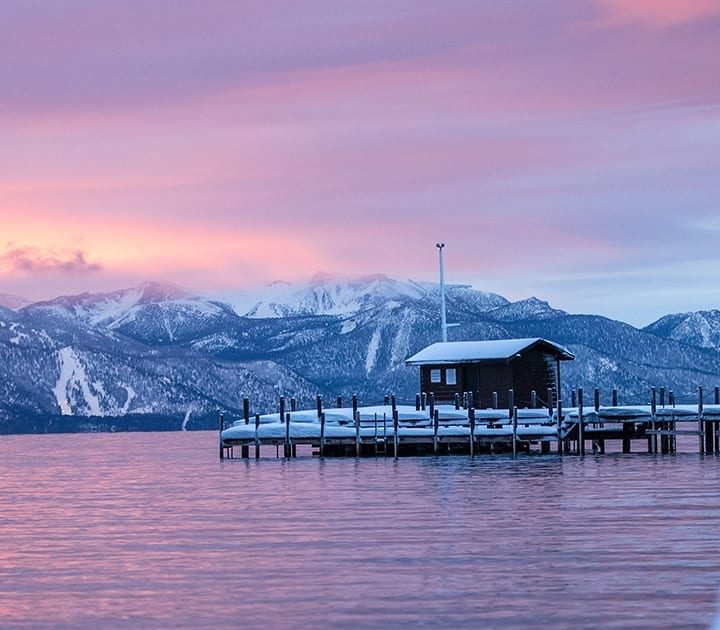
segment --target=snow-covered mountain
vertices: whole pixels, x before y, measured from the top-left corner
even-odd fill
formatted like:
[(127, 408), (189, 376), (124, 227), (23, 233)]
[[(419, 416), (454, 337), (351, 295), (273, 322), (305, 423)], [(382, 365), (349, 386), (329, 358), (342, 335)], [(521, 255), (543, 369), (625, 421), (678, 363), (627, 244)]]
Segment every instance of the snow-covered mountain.
[(662, 337), (676, 340), (688, 345), (704, 348), (711, 348), (720, 351), (720, 310), (690, 312), (667, 315), (647, 326), (643, 330)]
[[(218, 299), (230, 304), (238, 314), (255, 318), (284, 317), (303, 315), (334, 315), (343, 316), (370, 310), (389, 303), (428, 302), (439, 304), (439, 290), (436, 284), (394, 280), (380, 274), (347, 281), (325, 274), (318, 274), (309, 283), (295, 284), (275, 282), (258, 291), (220, 294)], [(468, 285), (447, 285), (447, 301), (457, 300), (470, 303), (474, 311), (487, 310), (509, 303), (499, 295), (472, 290)]]
[[(436, 286), (375, 276), (349, 282), (317, 277), (305, 285), (275, 285), (255, 296), (245, 296), (230, 303), (193, 295), (170, 285), (151, 283), (112, 293), (66, 296), (12, 310), (0, 306), (0, 431), (37, 430), (75, 430), (93, 426), (131, 428), (215, 427), (218, 411), (236, 418), (244, 395), (252, 399), (254, 411), (274, 410), (279, 395), (294, 396), (307, 405), (317, 392), (328, 398), (356, 393), (369, 404), (394, 391), (401, 399), (414, 399), (418, 378), (416, 369), (404, 367), (405, 358), (439, 338), (439, 296)], [(698, 347), (694, 336), (673, 337), (683, 324), (690, 332), (697, 324), (701, 341), (708, 339), (709, 314), (697, 322), (687, 314), (643, 330), (599, 316), (567, 314), (534, 297), (512, 303), (499, 295), (477, 291), (467, 286), (447, 287), (448, 321), (458, 324), (449, 331), (452, 340), (543, 336), (569, 347), (578, 358), (564, 367), (564, 385), (621, 389), (621, 401), (644, 401), (651, 385), (673, 387), (679, 398), (701, 384), (708, 388), (720, 383), (720, 355), (715, 346)]]
[(0, 306), (12, 310), (17, 310), (25, 306), (29, 305), (31, 301), (19, 296), (8, 294), (0, 294)]

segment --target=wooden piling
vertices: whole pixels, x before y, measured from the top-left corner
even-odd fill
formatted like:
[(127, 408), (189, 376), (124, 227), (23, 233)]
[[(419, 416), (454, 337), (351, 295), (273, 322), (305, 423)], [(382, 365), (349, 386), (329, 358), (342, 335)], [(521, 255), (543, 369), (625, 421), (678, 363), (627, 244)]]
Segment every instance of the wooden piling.
[(454, 406), (455, 410), (459, 410), (460, 408), (460, 394), (457, 392), (455, 392), (454, 397)]
[(290, 409), (292, 413), (296, 412), (297, 408), (297, 402), (295, 397), (291, 397), (290, 400)]
[(391, 397), (391, 407), (394, 411), (397, 407), (397, 403), (395, 394), (392, 394)]
[[(249, 424), (250, 416), (250, 411), (249, 400), (247, 397), (243, 399), (243, 414), (245, 426)], [(241, 458), (249, 458), (249, 446), (244, 444), (241, 448)]]
[(415, 407), (416, 411), (420, 411), (421, 409), (421, 397), (420, 393), (417, 393), (416, 396), (415, 403)]
[(431, 392), (429, 396), (429, 417), (431, 420), (434, 416), (435, 406), (435, 397), (434, 392)]
[(325, 414), (321, 412), (320, 417), (320, 448), (319, 453), (321, 457), (324, 457), (325, 451)]
[(388, 394), (384, 395), (384, 402), (383, 404), (388, 407), (390, 398)]
[(259, 434), (260, 414), (256, 412), (255, 417), (255, 458), (258, 459), (260, 458), (260, 443)]
[(653, 433), (648, 439), (648, 450), (650, 453), (657, 454), (658, 450), (658, 443), (656, 430), (657, 430), (656, 416), (657, 410), (657, 392), (654, 386), (651, 389), (651, 428)]
[(618, 392), (617, 388), (613, 388), (611, 394), (611, 406), (613, 407), (617, 407), (618, 405)]
[(290, 436), (290, 429), (291, 415), (289, 412), (285, 414), (285, 431), (284, 450), (284, 454), (285, 458), (292, 458), (292, 446)]
[(357, 394), (353, 394), (351, 399), (352, 409), (353, 414), (356, 414), (358, 411), (358, 399)]
[(584, 392), (582, 387), (579, 387), (577, 391), (578, 405), (578, 455), (585, 455), (584, 425), (583, 417), (584, 409)]
[(425, 412), (427, 405), (427, 393), (422, 391), (421, 396), (421, 410)]
[(433, 417), (433, 451), (436, 456), (439, 452), (439, 440), (438, 436), (439, 426), (439, 410), (435, 410)]
[(550, 417), (554, 410), (554, 392), (552, 388), (548, 388), (546, 393), (547, 399), (546, 403)]
[(512, 410), (512, 449), (513, 457), (516, 457), (517, 451), (517, 437), (518, 415), (518, 411), (515, 405)]
[(316, 406), (318, 418), (320, 418), (323, 412), (323, 407), (322, 396), (317, 394), (316, 399)]
[(396, 408), (392, 413), (393, 421), (393, 427), (394, 453), (394, 459), (397, 460), (399, 456), (399, 436), (398, 432), (399, 422), (399, 414)]
[(468, 411), (468, 415), (470, 428), (469, 451), (471, 457), (474, 457), (475, 430), (476, 421), (475, 418), (475, 410), (472, 406)]
[(536, 409), (537, 407), (537, 394), (535, 390), (532, 390), (531, 393), (530, 404), (532, 409)]
[(558, 445), (558, 454), (563, 454), (562, 426), (562, 401), (558, 391), (557, 401), (556, 414), (557, 433)]
[(469, 390), (471, 391), (468, 391), (468, 408), (474, 408), (475, 406), (475, 393), (473, 390)]
[(509, 388), (508, 393), (508, 418), (512, 419), (513, 415), (513, 410), (515, 406), (515, 401), (514, 390)]
[(360, 457), (361, 442), (360, 427), (361, 429), (360, 416), (360, 412), (356, 410), (354, 414), (355, 432), (355, 453), (356, 459)]
[(494, 409), (498, 409), (499, 407), (498, 398), (498, 394), (496, 391), (492, 392), (492, 408)]
[(219, 459), (224, 461), (224, 445), (222, 435), (224, 428), (224, 418), (223, 414), (219, 414)]
[(702, 386), (697, 388), (698, 396), (698, 402), (697, 419), (699, 439), (699, 452), (702, 456), (704, 453), (704, 430), (702, 418), (704, 408), (703, 401), (703, 390)]

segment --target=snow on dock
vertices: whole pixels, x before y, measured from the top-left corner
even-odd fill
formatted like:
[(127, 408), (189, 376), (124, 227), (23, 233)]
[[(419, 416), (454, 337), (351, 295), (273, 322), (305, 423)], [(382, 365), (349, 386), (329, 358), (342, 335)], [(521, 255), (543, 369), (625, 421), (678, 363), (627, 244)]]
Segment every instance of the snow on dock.
[(543, 453), (549, 453), (554, 442), (559, 453), (585, 453), (586, 441), (591, 442), (593, 452), (604, 453), (606, 440), (622, 441), (622, 452), (629, 453), (634, 440), (646, 440), (648, 453), (675, 453), (677, 435), (697, 435), (701, 453), (720, 453), (720, 405), (682, 405), (661, 408), (655, 405), (613, 406), (585, 409), (581, 406), (564, 409), (467, 409), (453, 405), (433, 405), (429, 409), (393, 404), (360, 407), (356, 406), (323, 409), (318, 399), (318, 409), (285, 411), (283, 398), (280, 413), (250, 416), (246, 398), (244, 418), (226, 427), (221, 419), (220, 456), (233, 457), (233, 447), (242, 447), (242, 457), (249, 457), (249, 449), (254, 446), (258, 458), (262, 446), (283, 446), (286, 457), (292, 457), (298, 444), (310, 445), (321, 455), (351, 456), (374, 455), (410, 455), (497, 452), (530, 452), (533, 444)]

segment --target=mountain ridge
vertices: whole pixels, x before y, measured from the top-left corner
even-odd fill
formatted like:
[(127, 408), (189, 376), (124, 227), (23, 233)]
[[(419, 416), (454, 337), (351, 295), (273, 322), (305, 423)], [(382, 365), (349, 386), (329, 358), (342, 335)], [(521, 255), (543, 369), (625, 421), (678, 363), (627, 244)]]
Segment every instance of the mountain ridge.
[[(280, 395), (295, 396), (301, 404), (311, 404), (315, 393), (329, 398), (357, 393), (365, 403), (379, 402), (385, 393), (395, 392), (401, 400), (413, 400), (418, 384), (417, 370), (404, 366), (404, 359), (439, 338), (439, 294), (437, 286), (373, 276), (348, 282), (316, 277), (309, 284), (273, 286), (271, 299), (260, 294), (247, 312), (214, 296), (205, 297), (162, 283), (146, 283), (116, 292), (64, 296), (12, 310), (0, 307), (0, 431), (74, 426), (121, 426), (175, 428), (194, 426), (216, 427), (218, 412), (236, 417), (246, 395), (258, 411), (274, 410)], [(535, 297), (511, 302), (500, 295), (478, 291), (466, 285), (447, 286), (448, 321), (457, 324), (449, 330), (451, 340), (527, 337), (546, 337), (569, 348), (578, 358), (562, 367), (566, 395), (570, 386), (620, 388), (622, 402), (645, 400), (651, 385), (672, 387), (689, 397), (698, 383), (708, 388), (720, 382), (720, 354), (716, 348), (691, 345), (692, 338), (672, 339), (679, 318), (645, 330), (601, 316), (568, 314)]]

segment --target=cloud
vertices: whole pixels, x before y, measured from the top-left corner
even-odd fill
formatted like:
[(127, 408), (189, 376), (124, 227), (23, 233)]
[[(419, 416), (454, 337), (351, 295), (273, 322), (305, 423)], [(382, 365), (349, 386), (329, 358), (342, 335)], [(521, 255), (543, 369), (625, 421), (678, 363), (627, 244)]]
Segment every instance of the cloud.
[(605, 14), (604, 23), (611, 26), (632, 25), (637, 24), (657, 28), (663, 28), (693, 22), (720, 15), (720, 4), (715, 0), (595, 0), (603, 7)]
[(0, 258), (0, 267), (7, 271), (28, 274), (50, 273), (73, 274), (82, 274), (102, 270), (101, 264), (87, 261), (85, 252), (80, 250), (59, 252), (53, 250), (43, 251), (33, 247), (19, 247), (6, 251)]

